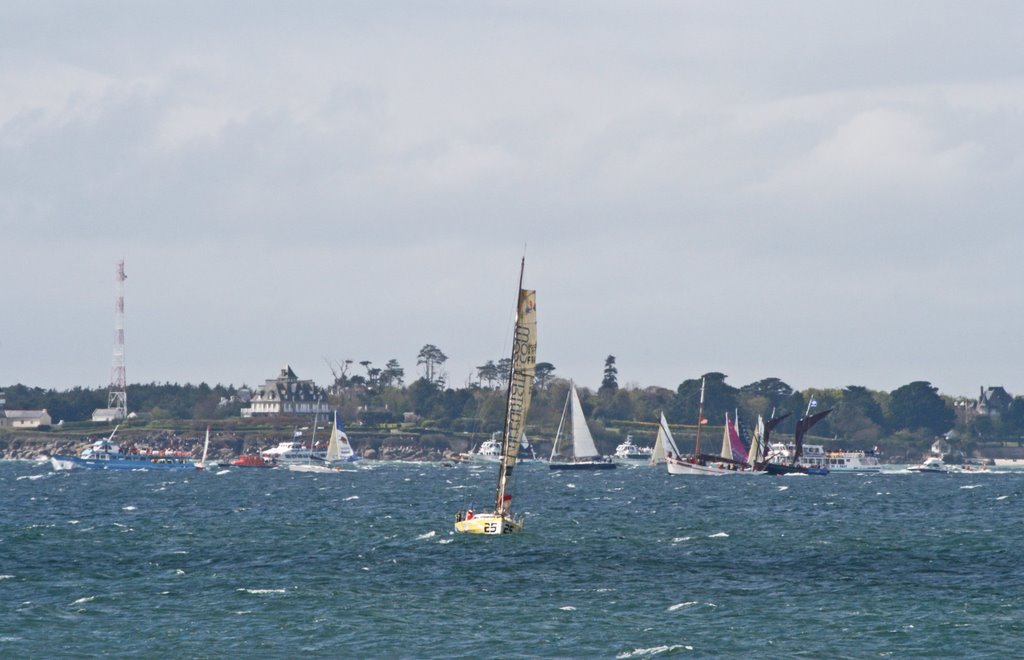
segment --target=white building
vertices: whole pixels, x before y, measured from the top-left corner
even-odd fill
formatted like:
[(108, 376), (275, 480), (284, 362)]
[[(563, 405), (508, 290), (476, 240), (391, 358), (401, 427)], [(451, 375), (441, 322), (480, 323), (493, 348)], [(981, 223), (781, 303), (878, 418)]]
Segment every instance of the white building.
[(241, 417), (288, 415), (305, 415), (312, 416), (318, 413), (324, 415), (328, 414), (330, 410), (325, 391), (314, 384), (312, 380), (300, 380), (287, 364), (276, 379), (268, 379), (265, 384), (254, 391), (250, 400), (250, 407), (241, 409)]
[(52, 420), (46, 409), (42, 410), (5, 410), (0, 418), (0, 423), (9, 428), (19, 429), (30, 428), (37, 428), (41, 426), (51, 426)]
[(107, 424), (119, 421), (123, 419), (122, 410), (118, 408), (100, 408), (94, 410), (91, 418), (92, 422), (103, 423)]

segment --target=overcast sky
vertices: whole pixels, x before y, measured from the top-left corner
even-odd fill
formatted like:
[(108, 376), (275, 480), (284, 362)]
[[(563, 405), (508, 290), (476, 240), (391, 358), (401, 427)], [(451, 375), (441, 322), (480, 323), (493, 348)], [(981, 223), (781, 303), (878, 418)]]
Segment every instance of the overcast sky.
[(432, 343), (448, 354), (448, 383), (461, 387), (483, 363), (507, 354), (520, 257), (526, 249), (526, 286), (538, 290), (539, 358), (585, 386), (597, 387), (606, 355), (616, 355), (620, 384), (669, 386), (717, 370), (736, 386), (775, 376), (798, 388), (861, 385), (886, 391), (915, 380), (929, 380), (945, 395), (974, 395), (985, 384), (1024, 394), (1024, 4), (1017, 2), (351, 2), (53, 2), (13, 0), (0, 4), (0, 383), (60, 388), (109, 384), (114, 341), (115, 263), (126, 260), (126, 368), (128, 381), (257, 385), (289, 363), (300, 377), (329, 383), (327, 360), (398, 360), (412, 381), (420, 347)]

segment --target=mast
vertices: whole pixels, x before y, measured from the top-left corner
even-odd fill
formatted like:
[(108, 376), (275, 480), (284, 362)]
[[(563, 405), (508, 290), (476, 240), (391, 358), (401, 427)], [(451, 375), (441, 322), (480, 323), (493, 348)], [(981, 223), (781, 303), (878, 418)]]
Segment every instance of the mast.
[(210, 429), (209, 424), (206, 433), (201, 463), (205, 469), (206, 463), (209, 444)]
[(570, 408), (571, 393), (574, 386), (573, 382), (570, 379), (569, 390), (567, 393), (566, 401), (563, 407), (563, 412), (556, 433), (555, 439), (552, 445), (552, 452), (549, 461), (554, 459), (559, 445), (558, 441), (561, 438), (563, 426)]
[(316, 401), (316, 408), (314, 418), (314, 424), (312, 432), (311, 439), (310, 453), (308, 457), (307, 463), (311, 464), (312, 462), (313, 453), (315, 448), (315, 438), (318, 422), (318, 415), (320, 403), (320, 397), (318, 397)]
[[(511, 360), (506, 398), (506, 410), (502, 437), (501, 454), (499, 462), (499, 473), (496, 494), (495, 513), (503, 513), (505, 509), (504, 502), (509, 479), (515, 462), (518, 451), (519, 438), (511, 438), (514, 414), (523, 412), (515, 410), (514, 387), (525, 385), (516, 381), (516, 368), (520, 351), (520, 309), (522, 301), (523, 291), (522, 286), (525, 267), (525, 255), (521, 260), (521, 267), (516, 296), (516, 309), (512, 347)], [(532, 383), (526, 383), (525, 387), (532, 387)], [(515, 424), (516, 428), (521, 429), (521, 425)]]
[(698, 456), (700, 455), (700, 436), (701, 426), (703, 419), (703, 414), (705, 391), (705, 377), (702, 376), (698, 418), (697, 424), (695, 450), (694, 454)]

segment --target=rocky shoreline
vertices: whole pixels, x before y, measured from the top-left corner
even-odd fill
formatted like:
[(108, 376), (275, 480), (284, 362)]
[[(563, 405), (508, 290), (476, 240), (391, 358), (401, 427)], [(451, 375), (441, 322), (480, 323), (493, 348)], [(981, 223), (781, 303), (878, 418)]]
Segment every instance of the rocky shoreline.
[[(457, 460), (459, 454), (471, 450), (473, 442), (469, 439), (436, 434), (427, 436), (366, 435), (352, 440), (353, 448), (363, 458), (375, 460), (427, 461)], [(69, 436), (8, 434), (0, 437), (0, 460), (42, 460), (54, 454), (76, 455), (97, 440), (107, 437), (107, 433)], [(244, 453), (252, 453), (275, 446), (281, 441), (279, 436), (245, 436), (232, 433), (211, 434), (209, 461), (230, 461)], [(130, 431), (118, 434), (117, 439), (144, 448), (190, 452), (198, 461), (202, 453), (204, 438), (165, 432), (158, 434)]]

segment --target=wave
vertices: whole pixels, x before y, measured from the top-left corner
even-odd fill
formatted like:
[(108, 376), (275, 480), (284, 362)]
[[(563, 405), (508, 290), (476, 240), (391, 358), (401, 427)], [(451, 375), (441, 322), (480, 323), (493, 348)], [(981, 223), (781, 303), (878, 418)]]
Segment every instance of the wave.
[(281, 589), (255, 588), (257, 589), (249, 588), (240, 588), (235, 591), (258, 595), (261, 594), (282, 593), (286, 593), (286, 589)]
[(422, 540), (431, 538), (435, 536), (436, 535), (436, 531), (430, 530), (432, 531), (427, 532), (416, 537), (418, 541), (419, 540)]
[(667, 608), (668, 612), (676, 611), (685, 607), (688, 607), (699, 604), (699, 601), (688, 601), (681, 603), (675, 604)]
[(719, 533), (712, 534), (707, 537), (709, 538), (728, 538), (729, 534), (725, 532), (717, 532)]
[(681, 649), (688, 651), (692, 651), (693, 647), (689, 645), (673, 644), (675, 645), (664, 645), (647, 648), (639, 648), (629, 652), (621, 653), (615, 657), (618, 659), (658, 655), (664, 653), (669, 653)]

